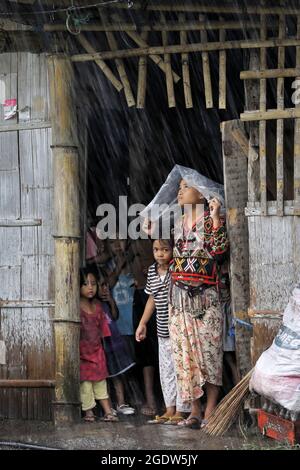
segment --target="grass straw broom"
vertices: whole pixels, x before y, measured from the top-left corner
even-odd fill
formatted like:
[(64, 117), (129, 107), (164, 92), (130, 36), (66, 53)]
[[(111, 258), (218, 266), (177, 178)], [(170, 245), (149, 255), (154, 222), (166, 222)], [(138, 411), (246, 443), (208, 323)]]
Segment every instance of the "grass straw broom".
[(244, 402), (250, 393), (249, 388), (249, 384), (253, 369), (246, 374), (246, 375), (222, 400), (214, 410), (209, 417), (206, 426), (203, 428), (204, 432), (212, 436), (223, 436), (229, 428), (230, 428), (237, 418)]

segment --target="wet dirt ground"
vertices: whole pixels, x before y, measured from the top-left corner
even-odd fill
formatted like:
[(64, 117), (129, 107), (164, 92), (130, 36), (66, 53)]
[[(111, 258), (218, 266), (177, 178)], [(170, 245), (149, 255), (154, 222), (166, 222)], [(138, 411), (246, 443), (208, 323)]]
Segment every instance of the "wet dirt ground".
[(79, 450), (87, 449), (92, 450), (222, 450), (252, 450), (276, 448), (279, 444), (262, 436), (254, 429), (248, 430), (236, 428), (227, 433), (225, 437), (209, 437), (203, 431), (180, 428), (176, 426), (156, 425), (147, 424), (146, 419), (138, 417), (127, 417), (116, 423), (109, 423), (98, 421), (94, 423), (81, 423), (65, 427), (55, 428), (53, 424), (30, 421), (19, 421), (15, 420), (5, 421), (0, 421), (0, 449), (9, 449), (10, 445), (4, 445), (4, 441), (13, 441), (30, 444), (35, 444), (58, 449)]

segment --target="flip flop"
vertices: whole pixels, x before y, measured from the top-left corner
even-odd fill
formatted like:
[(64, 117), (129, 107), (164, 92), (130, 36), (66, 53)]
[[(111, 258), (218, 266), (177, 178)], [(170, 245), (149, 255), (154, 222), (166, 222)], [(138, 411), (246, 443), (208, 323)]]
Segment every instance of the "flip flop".
[(184, 418), (181, 416), (173, 416), (169, 417), (168, 421), (165, 422), (164, 425), (178, 425), (178, 423), (184, 421)]
[(184, 427), (192, 429), (200, 429), (201, 420), (202, 419), (196, 416), (190, 416), (190, 417), (179, 422), (177, 425), (178, 426)]
[(202, 429), (207, 425), (208, 421), (207, 419), (203, 419), (201, 423), (200, 428)]
[(149, 420), (148, 419), (147, 424), (165, 424), (169, 421), (170, 417), (156, 415), (154, 419), (153, 420)]
[(101, 421), (110, 422), (118, 422), (119, 420), (119, 418), (110, 413), (107, 414), (103, 416), (105, 417), (101, 418)]

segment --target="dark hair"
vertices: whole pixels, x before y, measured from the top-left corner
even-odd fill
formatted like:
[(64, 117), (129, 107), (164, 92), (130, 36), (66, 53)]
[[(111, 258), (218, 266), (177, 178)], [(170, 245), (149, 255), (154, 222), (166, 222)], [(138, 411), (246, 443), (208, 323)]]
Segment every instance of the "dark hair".
[(156, 239), (152, 239), (152, 245), (153, 245), (155, 241), (159, 241), (162, 245), (167, 246), (172, 250), (173, 250), (174, 244), (174, 242), (172, 238), (170, 239), (164, 239), (158, 238)]
[(95, 277), (97, 282), (99, 281), (99, 277), (98, 273), (97, 266), (93, 265), (90, 265), (90, 266), (83, 268), (80, 269), (80, 287), (85, 283), (87, 278), (89, 274), (91, 274)]
[(98, 266), (97, 269), (98, 267), (98, 279), (100, 282), (102, 277), (106, 283), (107, 281), (108, 283), (108, 279), (109, 277), (107, 271), (102, 267)]

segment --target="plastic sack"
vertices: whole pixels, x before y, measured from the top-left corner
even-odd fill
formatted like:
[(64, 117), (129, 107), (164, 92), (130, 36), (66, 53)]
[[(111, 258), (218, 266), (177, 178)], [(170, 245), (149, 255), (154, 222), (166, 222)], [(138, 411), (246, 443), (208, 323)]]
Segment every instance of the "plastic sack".
[(141, 218), (146, 218), (152, 221), (158, 220), (162, 216), (167, 214), (170, 210), (170, 208), (177, 205), (177, 198), (180, 182), (183, 178), (187, 182), (189, 186), (193, 187), (199, 191), (204, 196), (207, 201), (215, 197), (218, 198), (224, 208), (224, 186), (202, 175), (195, 170), (179, 165), (175, 165), (157, 194), (154, 198), (140, 214)]
[(255, 392), (279, 404), (288, 410), (300, 412), (300, 285), (298, 284), (294, 289), (291, 297), (283, 315), (283, 322), (270, 348), (261, 355), (256, 364), (249, 385), (250, 390)]

